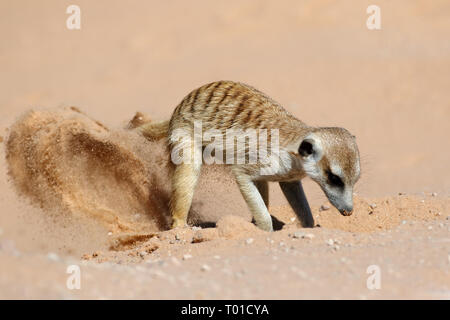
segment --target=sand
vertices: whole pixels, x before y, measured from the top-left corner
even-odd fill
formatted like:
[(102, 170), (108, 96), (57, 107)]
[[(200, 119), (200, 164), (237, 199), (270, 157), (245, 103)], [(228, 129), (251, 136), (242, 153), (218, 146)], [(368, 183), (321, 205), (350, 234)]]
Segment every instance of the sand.
[[(369, 31), (365, 26), (367, 3), (322, 1), (274, 3), (233, 1), (218, 5), (203, 0), (194, 4), (129, 1), (80, 1), (83, 29), (71, 32), (65, 28), (65, 1), (40, 2), (0, 3), (0, 32), (4, 40), (0, 46), (1, 86), (0, 107), (0, 298), (54, 298), (249, 299), (298, 299), (309, 298), (354, 299), (405, 298), (450, 299), (450, 152), (447, 147), (449, 107), (450, 49), (448, 43), (450, 8), (445, 1), (378, 1), (382, 11), (382, 31)], [(244, 81), (264, 91), (309, 125), (343, 126), (356, 135), (362, 158), (362, 176), (355, 190), (355, 213), (349, 217), (340, 216), (312, 181), (304, 181), (316, 223), (315, 229), (301, 229), (276, 184), (270, 184), (270, 211), (276, 221), (276, 232), (265, 233), (252, 225), (250, 214), (227, 168), (206, 165), (202, 173), (189, 217), (190, 228), (168, 231), (171, 166), (164, 143), (148, 141), (126, 126), (138, 110), (151, 119), (166, 119), (179, 101), (193, 88), (218, 79)], [(66, 285), (69, 265), (81, 267), (81, 289), (70, 290)], [(370, 290), (367, 285), (369, 265), (381, 270), (381, 288)]]

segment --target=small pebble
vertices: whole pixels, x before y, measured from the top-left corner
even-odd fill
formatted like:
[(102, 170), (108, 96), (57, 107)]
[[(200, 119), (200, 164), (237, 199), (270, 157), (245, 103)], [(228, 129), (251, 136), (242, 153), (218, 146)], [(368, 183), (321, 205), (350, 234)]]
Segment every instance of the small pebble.
[(214, 258), (218, 260), (221, 258), (219, 255), (215, 255)]
[(147, 254), (148, 253), (144, 251), (140, 251), (142, 252), (139, 252), (140, 257), (145, 257)]
[(310, 233), (306, 234), (302, 237), (304, 238), (307, 239), (311, 239), (310, 240), (314, 238), (314, 235)]
[(108, 236), (111, 236), (112, 234), (112, 232), (108, 232)]
[(294, 238), (298, 238), (296, 239), (300, 238), (303, 238), (305, 234), (303, 232), (297, 231), (298, 232), (294, 232), (291, 236)]
[(378, 206), (374, 203), (373, 203), (369, 205), (371, 209), (374, 209)]
[(159, 259), (155, 259), (153, 260), (149, 259), (144, 262), (148, 264), (154, 264), (159, 263), (162, 261)]
[(254, 239), (252, 238), (248, 238), (246, 241), (246, 242), (248, 245), (254, 242)]
[(176, 240), (180, 240), (180, 236), (177, 234), (176, 233), (175, 238)]
[(289, 221), (293, 222), (297, 219), (294, 217), (293, 217), (289, 219), (291, 220)]
[(432, 230), (433, 229), (432, 226), (428, 226), (428, 230)]
[(334, 241), (333, 239), (328, 239), (326, 243), (328, 244), (326, 245), (333, 246), (335, 242)]
[(436, 191), (435, 193), (434, 191), (431, 195), (432, 197), (436, 197), (437, 195)]
[(212, 268), (208, 265), (204, 264), (203, 266), (202, 264), (201, 270), (204, 271), (210, 271), (211, 269)]
[(187, 260), (192, 258), (192, 255), (188, 254), (183, 255), (183, 259), (182, 257), (183, 260)]
[(47, 254), (47, 258), (50, 260), (55, 261), (59, 261), (60, 259), (58, 255), (55, 253), (51, 252)]
[(320, 211), (325, 211), (330, 209), (331, 208), (327, 205), (321, 205), (321, 206), (319, 210)]

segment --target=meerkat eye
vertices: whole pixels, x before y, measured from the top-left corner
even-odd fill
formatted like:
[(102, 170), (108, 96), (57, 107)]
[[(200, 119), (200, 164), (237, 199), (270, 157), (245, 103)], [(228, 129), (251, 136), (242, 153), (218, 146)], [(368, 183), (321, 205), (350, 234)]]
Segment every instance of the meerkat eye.
[(328, 182), (332, 185), (339, 187), (343, 187), (344, 185), (344, 184), (341, 178), (338, 176), (334, 174), (330, 171), (328, 171), (327, 174), (328, 178)]

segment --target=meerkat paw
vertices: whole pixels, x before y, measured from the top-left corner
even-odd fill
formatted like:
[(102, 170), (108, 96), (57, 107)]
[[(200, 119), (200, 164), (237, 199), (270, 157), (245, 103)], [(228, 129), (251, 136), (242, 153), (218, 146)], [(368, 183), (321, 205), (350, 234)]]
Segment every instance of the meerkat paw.
[(273, 230), (273, 226), (271, 225), (266, 225), (262, 226), (257, 226), (264, 231), (271, 232), (275, 231)]
[(174, 219), (172, 225), (172, 229), (180, 228), (184, 228), (188, 227), (187, 223), (184, 220), (180, 219)]
[(260, 221), (256, 222), (256, 226), (262, 230), (269, 232), (273, 232), (274, 231), (272, 221), (270, 220), (266, 220), (264, 221)]

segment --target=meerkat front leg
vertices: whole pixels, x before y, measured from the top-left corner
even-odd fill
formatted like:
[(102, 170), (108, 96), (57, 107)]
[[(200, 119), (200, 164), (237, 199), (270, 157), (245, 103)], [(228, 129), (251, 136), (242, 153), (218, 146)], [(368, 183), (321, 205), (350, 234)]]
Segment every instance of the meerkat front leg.
[(273, 231), (272, 220), (264, 201), (261, 195), (255, 182), (253, 181), (246, 175), (235, 172), (236, 180), (242, 195), (248, 206), (252, 214), (256, 224), (260, 229), (271, 232)]
[(281, 182), (279, 183), (282, 190), (290, 205), (299, 219), (303, 227), (314, 227), (314, 219), (312, 215), (310, 207), (307, 200), (302, 186), (301, 181), (294, 181), (292, 182)]
[(267, 208), (269, 208), (269, 191), (268, 182), (266, 181), (255, 181), (255, 183), (262, 198)]

